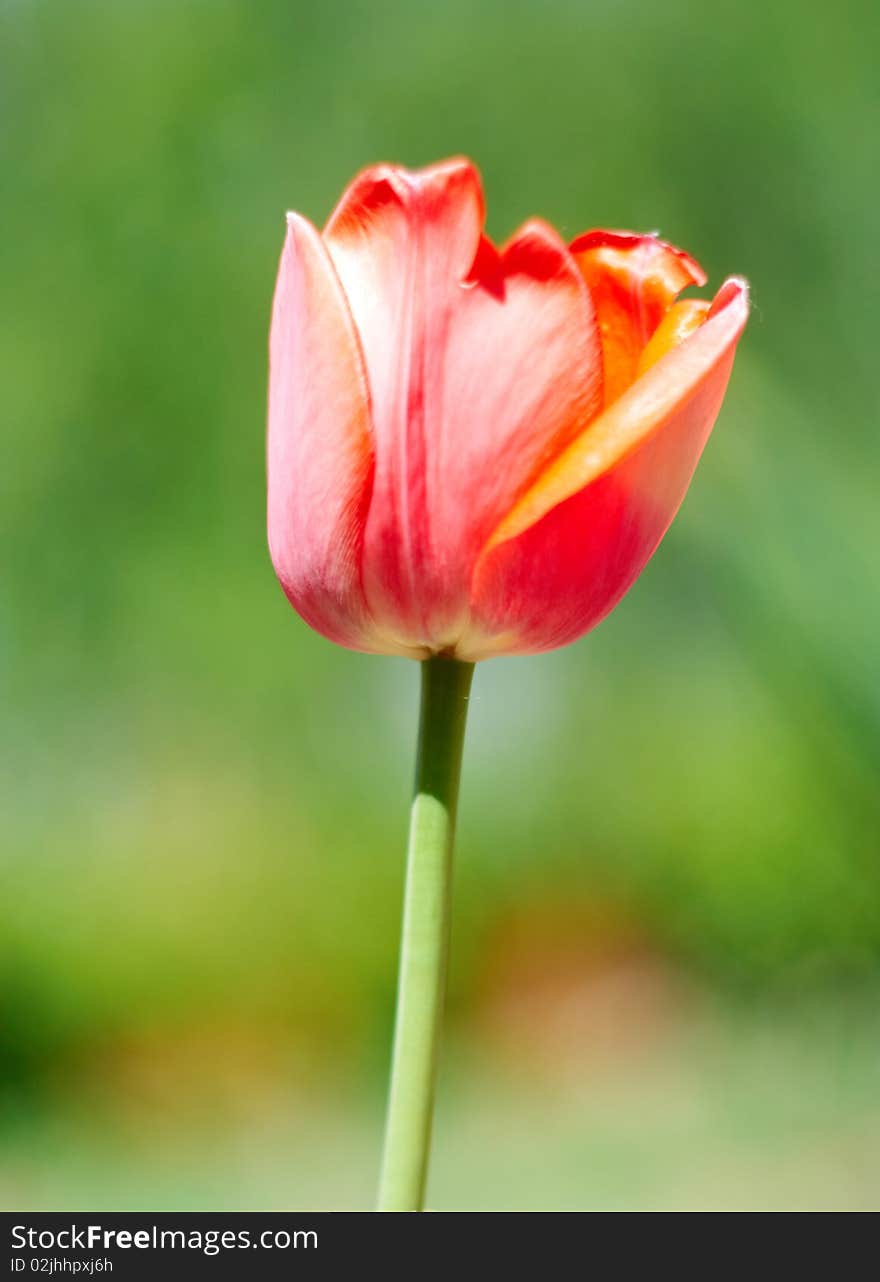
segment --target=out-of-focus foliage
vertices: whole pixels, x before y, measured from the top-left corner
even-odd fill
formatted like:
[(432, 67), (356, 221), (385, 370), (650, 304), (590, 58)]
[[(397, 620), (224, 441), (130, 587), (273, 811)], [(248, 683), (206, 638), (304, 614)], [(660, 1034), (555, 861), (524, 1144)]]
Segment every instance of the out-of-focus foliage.
[(875, 276), (878, 104), (869, 3), (796, 3), (713, 5), (504, 0), (319, 4), (233, 0), (0, 0), (0, 380), (4, 461), (0, 476), (2, 750), (0, 908), (0, 1067), (17, 1127), (25, 1095), (52, 1100), (75, 1066), (85, 1082), (113, 1080), (120, 1047), (167, 1045), (199, 1029), (223, 1029), (222, 1045), (294, 1047), (297, 1063), (381, 1072), (390, 1020), (417, 675), (414, 665), (337, 651), (301, 625), (276, 586), (265, 549), (263, 447), (267, 316), (286, 207), (321, 221), (356, 168), (380, 158), (416, 165), (464, 151), (483, 168), (493, 236), (537, 212), (571, 235), (593, 224), (659, 230), (702, 260), (713, 284), (734, 270), (751, 278), (755, 307), (720, 421), (676, 526), (635, 591), (592, 637), (551, 657), (489, 662), (476, 673), (462, 801), (451, 1002), (464, 1047), (481, 1046), (510, 992), (544, 967), (570, 985), (606, 957), (650, 957), (715, 995), (835, 993), (873, 982), (880, 963), (880, 600)]

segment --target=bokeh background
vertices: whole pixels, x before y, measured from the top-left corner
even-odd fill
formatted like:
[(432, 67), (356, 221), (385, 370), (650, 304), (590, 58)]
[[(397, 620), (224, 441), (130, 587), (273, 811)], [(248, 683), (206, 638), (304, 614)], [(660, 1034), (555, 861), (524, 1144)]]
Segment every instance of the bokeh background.
[(752, 279), (755, 305), (720, 422), (677, 523), (636, 589), (591, 638), (545, 658), (491, 661), (477, 670), (462, 798), (451, 981), (430, 1204), (442, 1208), (876, 1208), (880, 1189), (880, 744), (876, 290), (878, 100), (869, 2), (800, 0), (695, 6), (689, 1), (385, 0), (332, 4), (238, 0), (0, 0), (0, 244), (2, 851), (0, 912), (0, 1198), (7, 1209), (167, 1209), (369, 1207), (383, 1115), (417, 691), (416, 665), (339, 651), (305, 629), (276, 588), (264, 539), (265, 334), (285, 208), (322, 220), (353, 171), (380, 158), (416, 165), (464, 151), (482, 166), (495, 237), (537, 212), (571, 234), (594, 224), (659, 230), (702, 260), (713, 284), (733, 270)]

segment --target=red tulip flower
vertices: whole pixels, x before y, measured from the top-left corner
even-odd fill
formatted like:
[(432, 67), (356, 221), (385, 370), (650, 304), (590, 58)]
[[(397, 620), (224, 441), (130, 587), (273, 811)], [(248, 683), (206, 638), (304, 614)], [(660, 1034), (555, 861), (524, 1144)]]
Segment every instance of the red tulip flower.
[(467, 661), (550, 649), (578, 639), (609, 612), (640, 574), (675, 515), (719, 410), (747, 313), (747, 285), (736, 277), (725, 282), (712, 302), (676, 298), (685, 287), (706, 283), (696, 261), (653, 235), (591, 230), (567, 245), (551, 226), (532, 219), (499, 250), (483, 232), (484, 204), (479, 174), (467, 160), (454, 160), (415, 172), (385, 165), (366, 170), (350, 184), (321, 234), (301, 215), (290, 214), (272, 314), (268, 449), (268, 528), (272, 561), (287, 596), (306, 622), (332, 640), (358, 650), (413, 656), (450, 655)]
[(382, 165), (365, 171), (350, 184), (322, 233), (300, 215), (290, 214), (275, 296), (271, 331), (268, 448), (268, 528), (272, 562), (289, 601), (314, 629), (348, 648), (425, 659), (415, 797), (412, 809), (394, 1055), (380, 1199), (382, 1209), (421, 1209), (426, 1177), (438, 1032), (446, 969), (452, 845), (467, 700), (475, 660), (540, 651), (570, 643), (600, 622), (634, 582), (663, 537), (686, 491), (723, 399), (748, 306), (745, 282), (731, 277), (710, 302), (678, 295), (706, 278), (694, 259), (652, 235), (590, 230), (567, 245), (552, 227), (532, 219), (499, 249), (486, 237), (480, 176), (468, 161), (454, 160), (417, 172)]

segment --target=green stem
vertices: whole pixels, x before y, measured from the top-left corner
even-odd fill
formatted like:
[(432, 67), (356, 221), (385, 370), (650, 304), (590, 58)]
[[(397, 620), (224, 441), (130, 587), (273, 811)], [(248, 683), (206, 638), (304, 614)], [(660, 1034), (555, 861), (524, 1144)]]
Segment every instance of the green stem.
[(473, 665), (437, 656), (423, 662), (420, 719), (415, 785), (411, 814), (392, 1068), (379, 1199), (379, 1211), (415, 1211), (422, 1210), (430, 1144), (438, 1037), (445, 991), (449, 936), (451, 878), (455, 820), (467, 708)]

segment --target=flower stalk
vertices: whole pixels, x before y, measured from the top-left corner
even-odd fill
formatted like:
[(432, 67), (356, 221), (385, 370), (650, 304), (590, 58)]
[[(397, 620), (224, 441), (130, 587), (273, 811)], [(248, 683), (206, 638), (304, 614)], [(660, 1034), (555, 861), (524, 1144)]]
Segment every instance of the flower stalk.
[(378, 1210), (385, 1211), (420, 1211), (423, 1206), (430, 1146), (439, 1033), (445, 994), (450, 925), (451, 881), (457, 803), (467, 709), (474, 664), (435, 656), (421, 663), (421, 702), (415, 782), (410, 824), (392, 1065)]

